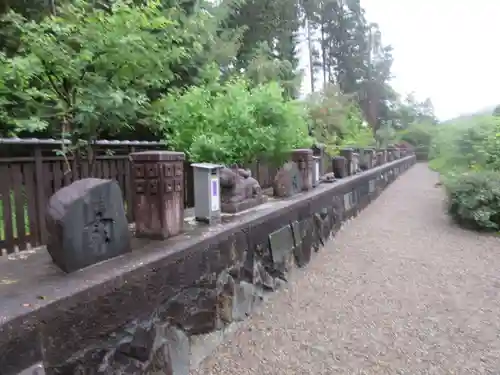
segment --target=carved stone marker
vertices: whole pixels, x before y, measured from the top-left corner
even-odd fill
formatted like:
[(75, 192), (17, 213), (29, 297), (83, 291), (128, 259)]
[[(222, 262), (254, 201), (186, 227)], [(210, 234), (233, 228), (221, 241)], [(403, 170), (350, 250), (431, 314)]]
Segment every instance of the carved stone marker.
[(277, 197), (289, 197), (299, 193), (302, 191), (302, 178), (300, 172), (296, 163), (292, 162), (286, 162), (283, 166), (277, 173), (273, 182), (273, 195)]
[(256, 206), (265, 202), (266, 198), (263, 194), (259, 183), (256, 179), (252, 178), (249, 171), (235, 167), (233, 168), (221, 168), (220, 173), (221, 201), (221, 211), (227, 213), (236, 213)]
[(297, 149), (292, 152), (292, 161), (296, 163), (299, 169), (302, 179), (302, 190), (305, 191), (311, 190), (313, 186), (313, 167), (314, 169), (313, 160), (313, 151), (310, 149)]
[(344, 178), (348, 176), (347, 163), (347, 161), (345, 157), (341, 156), (337, 156), (337, 157), (332, 158), (333, 170), (334, 175), (338, 178)]
[(116, 181), (91, 178), (76, 181), (70, 185), (59, 190), (50, 198), (47, 209), (46, 217), (48, 236), (47, 249), (55, 264), (66, 272), (71, 272), (102, 261), (121, 255), (130, 251), (130, 235), (121, 191)]
[(165, 239), (180, 234), (183, 228), (184, 214), (184, 153), (180, 152), (160, 151), (148, 151), (131, 153), (132, 167), (132, 178), (134, 194), (134, 214), (136, 222), (136, 236), (154, 239)]

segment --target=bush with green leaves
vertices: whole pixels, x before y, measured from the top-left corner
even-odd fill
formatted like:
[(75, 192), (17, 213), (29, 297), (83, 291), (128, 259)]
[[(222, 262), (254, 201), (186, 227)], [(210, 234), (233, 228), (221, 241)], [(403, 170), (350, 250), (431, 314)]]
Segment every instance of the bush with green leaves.
[(363, 147), (374, 146), (376, 142), (373, 133), (372, 128), (365, 122), (361, 111), (359, 107), (352, 96), (343, 94), (337, 86), (328, 84), (322, 92), (313, 93), (305, 102), (308, 113), (311, 131), (314, 137), (321, 143), (325, 145), (329, 154), (336, 155), (342, 147), (356, 146)]
[(430, 157), (430, 167), (440, 173), (448, 194), (450, 215), (460, 224), (470, 228), (484, 230), (500, 230), (500, 118), (493, 116), (474, 116), (455, 122), (441, 125), (436, 128), (431, 144)]
[(172, 148), (186, 151), (190, 160), (228, 164), (247, 164), (255, 161), (257, 157), (279, 160), (294, 148), (311, 146), (313, 141), (308, 135), (307, 121), (301, 107), (296, 101), (286, 101), (283, 96), (283, 89), (275, 82), (253, 86), (245, 79), (237, 78), (222, 84), (214, 84), (210, 86), (193, 87), (178, 95), (167, 95), (153, 104), (153, 116), (160, 126), (164, 125), (164, 132), (167, 142)]
[(152, 0), (134, 4), (126, 0), (113, 1), (104, 9), (86, 1), (77, 0), (59, 7), (57, 14), (48, 16), (38, 21), (30, 21), (14, 13), (8, 14), (5, 19), (18, 30), (20, 43), (18, 53), (10, 57), (0, 56), (0, 120), (4, 129), (8, 127), (10, 135), (25, 131), (38, 131), (49, 128), (49, 134), (66, 138), (71, 141), (71, 146), (60, 151), (64, 154), (75, 151), (92, 154), (91, 144), (103, 134), (110, 136), (138, 126), (145, 128), (158, 124), (149, 118), (153, 101), (175, 88), (191, 84), (202, 85), (213, 80), (213, 69), (202, 61), (214, 55), (205, 50), (218, 39), (213, 34), (214, 22), (213, 17), (202, 9), (188, 13), (178, 5), (166, 6), (161, 2)]
[(465, 227), (478, 230), (494, 230), (496, 231), (500, 229), (500, 173), (491, 171), (479, 171), (448, 175), (444, 180), (449, 199), (449, 212), (451, 216), (456, 222)]
[(493, 116), (481, 116), (471, 118), (466, 121), (441, 125), (437, 128), (431, 144), (430, 155), (431, 160), (430, 167), (444, 174), (451, 171), (488, 170), (493, 170), (500, 171), (500, 118)]

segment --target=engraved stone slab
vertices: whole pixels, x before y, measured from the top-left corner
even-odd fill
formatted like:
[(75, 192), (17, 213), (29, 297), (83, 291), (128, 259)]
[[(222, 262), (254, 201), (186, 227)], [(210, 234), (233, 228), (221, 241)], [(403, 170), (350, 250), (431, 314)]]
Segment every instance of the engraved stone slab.
[(292, 252), (295, 244), (291, 226), (287, 225), (273, 232), (269, 236), (269, 242), (274, 265), (281, 265), (285, 263), (288, 255)]
[(59, 190), (49, 200), (46, 216), (48, 236), (47, 249), (56, 265), (66, 272), (72, 272), (85, 267), (126, 253), (131, 250), (130, 237), (121, 191), (116, 181), (91, 178), (76, 181), (70, 185)]

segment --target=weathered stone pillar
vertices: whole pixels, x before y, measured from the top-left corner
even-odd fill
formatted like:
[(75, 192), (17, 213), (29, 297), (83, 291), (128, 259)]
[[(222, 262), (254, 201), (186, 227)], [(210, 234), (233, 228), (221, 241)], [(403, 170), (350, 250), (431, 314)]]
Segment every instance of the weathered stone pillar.
[(313, 152), (313, 156), (318, 157), (319, 157), (320, 169), (319, 173), (320, 177), (325, 174), (327, 173), (327, 167), (325, 164), (325, 149), (324, 145), (320, 144), (315, 144), (312, 148)]
[(354, 154), (354, 150), (351, 148), (347, 148), (340, 150), (340, 155), (344, 157), (346, 159), (347, 165), (347, 172), (349, 176), (351, 176), (355, 173), (354, 168), (354, 160), (353, 162)]
[(132, 182), (134, 198), (134, 214), (136, 226), (136, 236), (154, 239), (165, 239), (177, 235), (182, 231), (184, 216), (184, 153), (180, 152), (160, 151), (145, 151), (130, 154), (132, 162)]
[(292, 161), (296, 163), (298, 167), (303, 181), (302, 188), (303, 191), (307, 191), (312, 189), (313, 185), (313, 151), (310, 149), (297, 149), (292, 151)]
[(380, 152), (382, 154), (381, 159), (381, 163), (378, 165), (381, 165), (387, 163), (387, 150), (385, 149), (378, 149), (377, 152)]
[(392, 146), (390, 146), (387, 148), (388, 156), (389, 161), (393, 161), (397, 159), (396, 154), (396, 147)]

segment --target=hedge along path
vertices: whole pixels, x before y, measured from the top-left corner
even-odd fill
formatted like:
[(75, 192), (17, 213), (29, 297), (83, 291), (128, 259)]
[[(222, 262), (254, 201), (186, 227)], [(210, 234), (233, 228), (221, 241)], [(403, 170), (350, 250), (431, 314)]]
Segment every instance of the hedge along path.
[(293, 280), (280, 291), (272, 295), (263, 307), (247, 320), (231, 340), (223, 345), (192, 374), (236, 375), (249, 374), (468, 374), (499, 374), (500, 368), (500, 238), (462, 230), (451, 224), (445, 213), (442, 187), (434, 187), (439, 178), (423, 164), (417, 164), (396, 181), (316, 255), (308, 267), (295, 273)]

